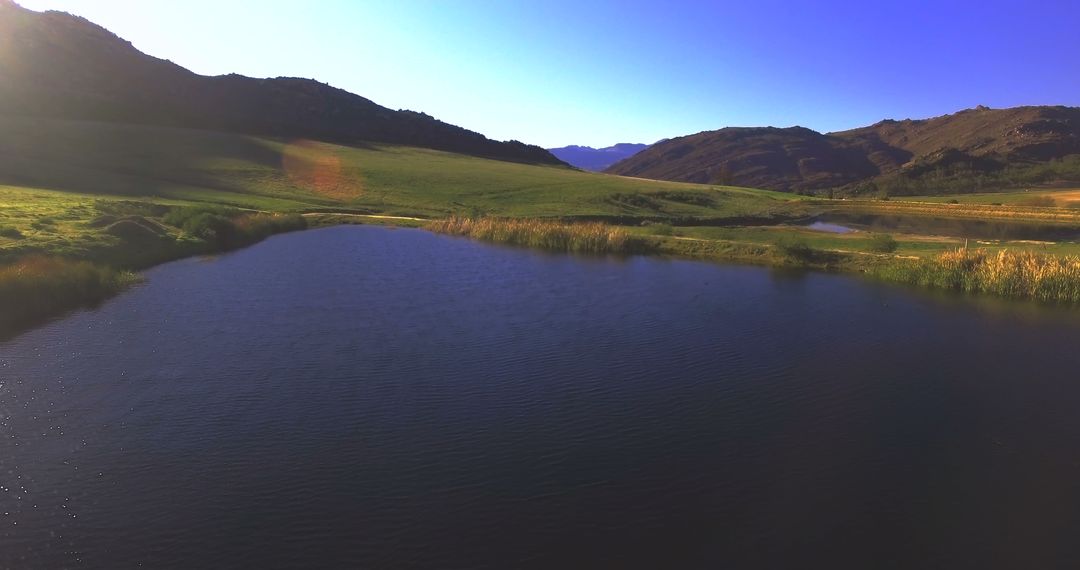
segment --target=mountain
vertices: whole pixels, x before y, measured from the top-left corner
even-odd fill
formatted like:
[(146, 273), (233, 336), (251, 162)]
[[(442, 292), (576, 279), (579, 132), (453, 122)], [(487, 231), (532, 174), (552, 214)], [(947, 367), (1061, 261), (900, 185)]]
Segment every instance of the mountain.
[(564, 162), (581, 169), (593, 171), (602, 171), (620, 161), (630, 157), (649, 147), (645, 144), (621, 143), (613, 146), (598, 149), (586, 146), (573, 145), (564, 147), (547, 149), (551, 153)]
[(390, 110), (362, 97), (310, 79), (289, 78), (259, 79), (235, 75), (211, 77), (198, 75), (171, 62), (148, 56), (112, 33), (84, 19), (61, 12), (35, 12), (20, 7), (11, 0), (0, 0), (0, 114), (89, 120), (162, 126), (177, 126), (285, 138), (306, 138), (342, 143), (379, 142), (417, 146), (505, 160), (547, 164), (562, 164), (543, 148), (514, 141), (499, 142), (417, 112)]
[(1080, 182), (1080, 108), (1056, 106), (992, 109), (981, 107), (925, 120), (886, 120), (864, 128), (826, 134), (803, 128), (731, 127), (663, 141), (607, 170), (616, 174), (666, 180), (738, 185), (793, 192), (807, 192), (837, 189), (847, 193), (882, 192), (900, 194), (971, 191), (993, 187), (1066, 180)]

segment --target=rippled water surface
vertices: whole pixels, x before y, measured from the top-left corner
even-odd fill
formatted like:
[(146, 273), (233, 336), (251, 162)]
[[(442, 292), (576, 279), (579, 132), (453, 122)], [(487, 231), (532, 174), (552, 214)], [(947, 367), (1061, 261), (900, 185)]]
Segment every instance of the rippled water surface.
[(151, 271), (147, 283), (99, 308), (53, 323), (0, 346), (0, 568), (599, 568), (1063, 568), (1080, 566), (1080, 321), (1068, 311), (940, 297), (844, 277), (654, 259), (587, 259), (496, 247), (410, 230), (345, 227), (286, 235), (217, 259), (176, 262)]

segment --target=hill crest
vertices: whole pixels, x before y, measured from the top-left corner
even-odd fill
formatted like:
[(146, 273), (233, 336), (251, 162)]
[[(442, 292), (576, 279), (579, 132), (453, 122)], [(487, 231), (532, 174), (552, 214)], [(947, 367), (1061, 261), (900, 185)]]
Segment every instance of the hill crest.
[[(1080, 177), (1080, 168), (1074, 168), (1073, 161), (1080, 165), (1080, 108), (1059, 106), (1033, 106), (997, 109), (982, 106), (928, 119), (882, 120), (870, 126), (824, 134), (802, 127), (731, 127), (670, 139), (610, 168), (609, 173), (688, 182), (733, 184), (793, 192), (839, 189), (852, 192), (891, 190), (901, 194), (934, 189), (935, 184), (947, 190), (991, 184), (1009, 182), (1009, 177), (1024, 181), (1063, 175), (1055, 163), (1064, 160), (1069, 162), (1064, 175)], [(1050, 164), (1051, 169), (1033, 174), (1033, 169)]]

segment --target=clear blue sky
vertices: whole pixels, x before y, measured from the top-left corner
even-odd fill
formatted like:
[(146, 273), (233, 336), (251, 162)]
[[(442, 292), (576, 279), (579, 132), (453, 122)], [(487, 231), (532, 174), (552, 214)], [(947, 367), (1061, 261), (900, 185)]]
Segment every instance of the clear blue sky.
[(131, 41), (138, 49), (205, 74), (239, 73), (259, 77), (288, 76), (311, 77), (359, 94), (387, 107), (418, 110), (500, 140), (517, 139), (549, 147), (570, 144), (607, 145), (619, 142), (644, 142), (728, 126), (801, 125), (822, 131), (842, 130), (890, 118), (922, 118), (983, 104), (994, 107), (1034, 104), (1080, 105), (1080, 0), (884, 2), (850, 1), (647, 2), (638, 0), (571, 1), (555, 0), (308, 0), (16, 0), (28, 8), (64, 10), (87, 17)]

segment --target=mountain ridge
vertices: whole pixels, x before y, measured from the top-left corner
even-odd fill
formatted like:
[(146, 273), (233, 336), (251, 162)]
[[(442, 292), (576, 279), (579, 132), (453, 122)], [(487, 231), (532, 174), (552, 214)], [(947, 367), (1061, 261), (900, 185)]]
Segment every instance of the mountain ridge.
[(239, 75), (202, 76), (169, 61), (145, 54), (114, 33), (82, 17), (56, 11), (36, 12), (21, 7), (11, 0), (0, 0), (0, 114), (32, 116), (166, 126), (179, 126), (285, 138), (309, 138), (340, 143), (377, 142), (410, 145), (498, 159), (545, 164), (563, 164), (544, 149), (516, 141), (499, 142), (463, 128), (443, 122), (421, 112), (388, 109), (360, 96), (309, 78), (252, 78)]
[(946, 192), (981, 189), (989, 186), (1052, 181), (1056, 175), (1080, 182), (1080, 108), (1060, 106), (1030, 106), (996, 109), (981, 106), (927, 119), (884, 120), (865, 127), (823, 134), (803, 127), (731, 127), (679, 137), (660, 143), (606, 170), (610, 173), (675, 181), (740, 185), (792, 192), (817, 192), (835, 189), (854, 194), (871, 192), (907, 194), (940, 190)]
[(546, 149), (561, 160), (575, 167), (592, 171), (602, 171), (618, 162), (634, 155), (649, 147), (651, 145), (638, 143), (618, 143), (612, 146), (601, 148), (596, 148), (588, 146), (574, 145)]

